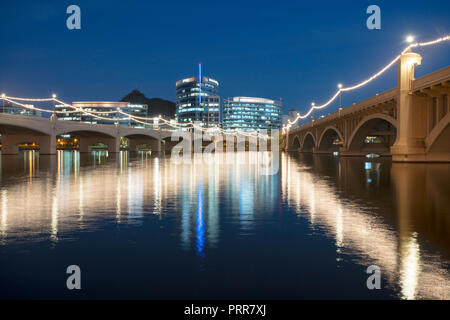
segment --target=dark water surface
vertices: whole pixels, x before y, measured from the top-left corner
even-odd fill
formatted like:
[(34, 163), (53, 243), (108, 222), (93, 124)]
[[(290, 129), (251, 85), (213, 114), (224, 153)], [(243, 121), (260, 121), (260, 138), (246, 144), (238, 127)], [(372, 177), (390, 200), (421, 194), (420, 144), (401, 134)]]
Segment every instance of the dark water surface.
[[(387, 159), (343, 158), (324, 156), (281, 154), (279, 174), (270, 176), (262, 175), (258, 165), (200, 164), (173, 164), (168, 156), (153, 156), (145, 152), (132, 157), (126, 152), (114, 155), (97, 152), (86, 154), (66, 151), (54, 156), (39, 156), (37, 152), (27, 151), (15, 156), (2, 156), (0, 183), (0, 298), (225, 298), (284, 299), (307, 298), (392, 298), (397, 299), (450, 298), (450, 164), (397, 164)], [(82, 289), (69, 291), (66, 287), (66, 267), (77, 264), (81, 269)], [(381, 290), (368, 290), (366, 268), (376, 264), (381, 270)]]

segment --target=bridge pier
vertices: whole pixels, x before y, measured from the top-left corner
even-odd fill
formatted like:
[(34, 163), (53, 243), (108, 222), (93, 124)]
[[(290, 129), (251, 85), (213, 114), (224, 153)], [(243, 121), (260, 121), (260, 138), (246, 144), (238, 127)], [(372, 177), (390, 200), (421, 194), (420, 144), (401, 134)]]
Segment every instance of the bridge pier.
[(152, 152), (161, 152), (161, 139), (156, 139), (158, 140), (154, 140), (151, 142), (151, 146)]
[(24, 141), (21, 137), (19, 140), (18, 136), (2, 134), (2, 155), (13, 155), (18, 154), (19, 150), (18, 144), (22, 141)]
[(181, 142), (177, 141), (171, 141), (170, 138), (166, 138), (168, 139), (164, 139), (164, 152), (167, 154), (171, 154), (173, 148), (179, 143)]
[(52, 134), (51, 136), (43, 136), (42, 135), (40, 139), (38, 139), (40, 147), (40, 154), (43, 155), (52, 155), (56, 154), (56, 135)]
[(395, 143), (391, 148), (392, 160), (399, 162), (426, 161), (426, 150), (424, 142), (426, 126), (426, 110), (420, 102), (418, 98), (413, 96), (412, 89), (414, 78), (414, 70), (415, 66), (420, 65), (422, 57), (416, 53), (409, 52), (402, 55), (398, 63), (397, 78), (397, 87), (398, 91), (397, 108), (398, 120), (397, 139)]

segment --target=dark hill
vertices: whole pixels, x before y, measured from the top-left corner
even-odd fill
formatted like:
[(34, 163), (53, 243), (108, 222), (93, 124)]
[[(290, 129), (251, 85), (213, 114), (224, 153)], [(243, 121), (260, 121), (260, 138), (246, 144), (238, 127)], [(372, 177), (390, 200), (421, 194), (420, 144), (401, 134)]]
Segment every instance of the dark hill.
[(175, 116), (176, 106), (173, 102), (158, 98), (154, 98), (148, 99), (144, 94), (137, 90), (134, 90), (119, 101), (124, 102), (128, 102), (138, 104), (146, 104), (148, 107), (148, 116), (155, 116), (162, 115), (167, 117), (174, 118)]

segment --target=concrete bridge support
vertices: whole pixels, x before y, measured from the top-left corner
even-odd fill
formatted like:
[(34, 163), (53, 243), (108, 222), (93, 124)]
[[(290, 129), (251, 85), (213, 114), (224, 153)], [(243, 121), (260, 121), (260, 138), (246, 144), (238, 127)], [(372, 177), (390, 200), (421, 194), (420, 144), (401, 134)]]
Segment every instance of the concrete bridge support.
[(49, 136), (42, 136), (38, 139), (40, 147), (40, 154), (45, 155), (52, 155), (56, 154), (56, 136), (53, 134)]
[(393, 162), (450, 162), (450, 66), (415, 80), (414, 76), (414, 70), (416, 66), (421, 64), (421, 57), (418, 53), (406, 52), (399, 57), (397, 68), (397, 87), (354, 104), (322, 118), (310, 122), (288, 131), (285, 140), (287, 151), (293, 151), (319, 153), (331, 153), (339, 150), (339, 156), (365, 156), (372, 153), (383, 156), (392, 156)]
[(426, 150), (424, 140), (426, 134), (425, 130), (426, 126), (426, 110), (420, 102), (418, 98), (413, 96), (412, 91), (412, 86), (414, 79), (414, 67), (421, 64), (421, 56), (416, 53), (409, 52), (401, 56), (398, 63), (397, 80), (398, 97), (397, 102), (398, 124), (397, 135), (397, 139), (395, 143), (391, 148), (391, 152), (393, 161), (418, 161), (425, 160)]
[(180, 141), (171, 141), (171, 139), (169, 138), (167, 138), (163, 140), (164, 142), (164, 152), (167, 154), (171, 154), (172, 150)]

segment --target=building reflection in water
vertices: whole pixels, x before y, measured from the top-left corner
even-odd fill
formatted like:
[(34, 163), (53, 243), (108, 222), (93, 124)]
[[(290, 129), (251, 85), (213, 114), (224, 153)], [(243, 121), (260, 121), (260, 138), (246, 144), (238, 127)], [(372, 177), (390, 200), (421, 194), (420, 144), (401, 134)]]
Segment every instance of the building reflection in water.
[(201, 182), (200, 182), (198, 186), (197, 197), (197, 208), (196, 229), (195, 227), (196, 233), (196, 250), (199, 257), (204, 258), (205, 233), (204, 221), (203, 212), (203, 190)]
[(72, 151), (68, 151), (58, 150), (57, 153), (57, 157), (58, 169), (57, 167), (58, 176), (65, 176), (73, 174), (75, 179), (77, 178), (80, 170), (80, 152), (76, 150)]
[(77, 179), (78, 185), (78, 214), (79, 218), (78, 219), (79, 223), (79, 227), (80, 229), (84, 229), (85, 225), (84, 224), (84, 214), (85, 216), (84, 210), (84, 206), (83, 189), (84, 181), (83, 183), (84, 178), (81, 176)]
[(100, 165), (104, 164), (109, 156), (109, 152), (106, 150), (93, 150), (91, 153), (91, 155), (93, 160), (94, 168), (96, 165)]
[[(424, 254), (425, 248), (419, 244), (417, 230), (426, 238), (434, 238), (431, 234), (435, 233), (434, 244), (445, 253), (449, 252), (450, 205), (448, 195), (448, 187), (449, 164), (408, 164), (365, 162), (361, 159), (341, 158), (335, 174), (331, 158), (301, 155), (301, 159), (294, 159), (282, 154), (282, 191), (286, 202), (297, 209), (298, 214), (307, 218), (311, 224), (319, 225), (326, 230), (327, 235), (335, 239), (338, 255), (341, 251), (350, 256), (357, 256), (360, 264), (367, 266), (374, 264), (379, 266), (390, 287), (400, 289), (400, 296), (405, 299), (426, 298), (450, 299), (450, 275), (440, 256), (430, 253)], [(388, 190), (391, 178), (395, 192), (385, 194), (383, 186)], [(397, 206), (389, 215), (386, 211), (392, 202)], [(347, 198), (356, 195), (360, 201), (352, 201)], [(345, 198), (340, 194), (347, 194)], [(392, 223), (397, 224), (394, 229)]]
[(181, 202), (182, 207), (181, 214), (182, 214), (181, 221), (181, 244), (183, 249), (187, 250), (189, 249), (191, 244), (190, 241), (191, 237), (190, 222), (190, 214), (191, 210), (190, 205), (190, 195), (187, 193), (183, 193), (182, 200), (182, 204)]
[(126, 188), (127, 192), (127, 210), (128, 214), (127, 219), (128, 223), (132, 223), (141, 224), (143, 215), (143, 206), (144, 178), (141, 171), (131, 166), (128, 170), (128, 179)]
[(154, 201), (153, 212), (153, 214), (158, 214), (158, 216), (161, 212), (161, 175), (160, 160), (157, 156), (153, 161), (153, 171), (152, 169), (153, 177)]
[[(239, 179), (240, 174), (246, 174), (240, 171), (239, 176), (236, 176), (236, 191), (239, 195), (238, 201), (239, 205), (239, 222), (241, 229), (241, 234), (244, 235), (250, 234), (253, 228), (254, 214), (254, 206), (255, 198), (254, 200), (255, 190), (255, 186), (250, 179)], [(257, 179), (254, 180), (257, 181)]]
[[(167, 215), (175, 221), (182, 248), (193, 252), (204, 259), (211, 248), (217, 248), (224, 225), (236, 225), (240, 236), (250, 236), (256, 232), (258, 220), (278, 219), (276, 213), (292, 212), (307, 219), (314, 231), (316, 226), (335, 242), (337, 265), (343, 259), (355, 259), (363, 266), (378, 265), (388, 286), (399, 289), (399, 295), (405, 299), (422, 298), (450, 298), (450, 275), (443, 261), (450, 255), (450, 209), (449, 188), (450, 166), (446, 164), (399, 164), (379, 159), (374, 160), (317, 156), (294, 156), (282, 154), (280, 175), (262, 176), (259, 165), (221, 164), (216, 160), (206, 164), (173, 164), (168, 157), (144, 154), (132, 159), (125, 150), (116, 155), (104, 153), (83, 154), (61, 150), (56, 157), (46, 157), (24, 152), (22, 162), (16, 157), (1, 157), (0, 232), (2, 244), (49, 240), (56, 246), (67, 237), (74, 238), (74, 230), (92, 231), (101, 227), (104, 220), (141, 226), (147, 214), (163, 219)], [(444, 258), (433, 253), (424, 244), (424, 240), (444, 254)], [(282, 202), (291, 211), (282, 211), (279, 207)], [(219, 210), (226, 204), (229, 212)]]
[[(240, 230), (239, 235), (246, 236), (253, 233), (255, 214), (264, 215), (263, 207), (267, 212), (278, 211), (279, 176), (262, 176), (259, 162), (249, 165), (239, 164), (239, 154), (234, 155), (230, 164), (221, 164), (215, 157), (221, 157), (217, 154), (212, 154), (213, 160), (206, 164), (178, 165), (169, 163), (174, 181), (178, 181), (176, 177), (182, 177), (174, 187), (180, 195), (181, 228), (180, 235), (182, 248), (186, 250), (192, 248), (204, 250), (217, 247), (219, 241), (221, 228), (220, 224), (229, 223), (233, 224), (238, 223)], [(230, 211), (219, 217), (220, 206), (232, 207)]]
[(218, 207), (219, 199), (218, 199), (220, 192), (220, 179), (219, 172), (220, 168), (218, 164), (208, 166), (208, 202), (207, 219), (208, 223), (207, 230), (207, 235), (209, 247), (213, 248), (217, 247), (219, 239), (219, 205)]
[(8, 223), (8, 201), (7, 190), (2, 190), (1, 193), (1, 217), (0, 221), (1, 225), (0, 228), (1, 236), (1, 240), (0, 244), (4, 245), (5, 244), (6, 244), (7, 233)]
[(119, 156), (119, 162), (120, 172), (122, 172), (128, 168), (128, 157), (129, 153), (126, 151), (120, 151)]
[(52, 241), (52, 242), (56, 243), (58, 240), (58, 220), (59, 216), (58, 205), (58, 194), (56, 191), (53, 197), (52, 205), (51, 218), (51, 232), (50, 237)]
[(24, 172), (28, 174), (31, 182), (32, 178), (36, 175), (36, 170), (38, 170), (39, 166), (39, 160), (38, 153), (34, 150), (30, 150), (23, 152), (24, 162)]

